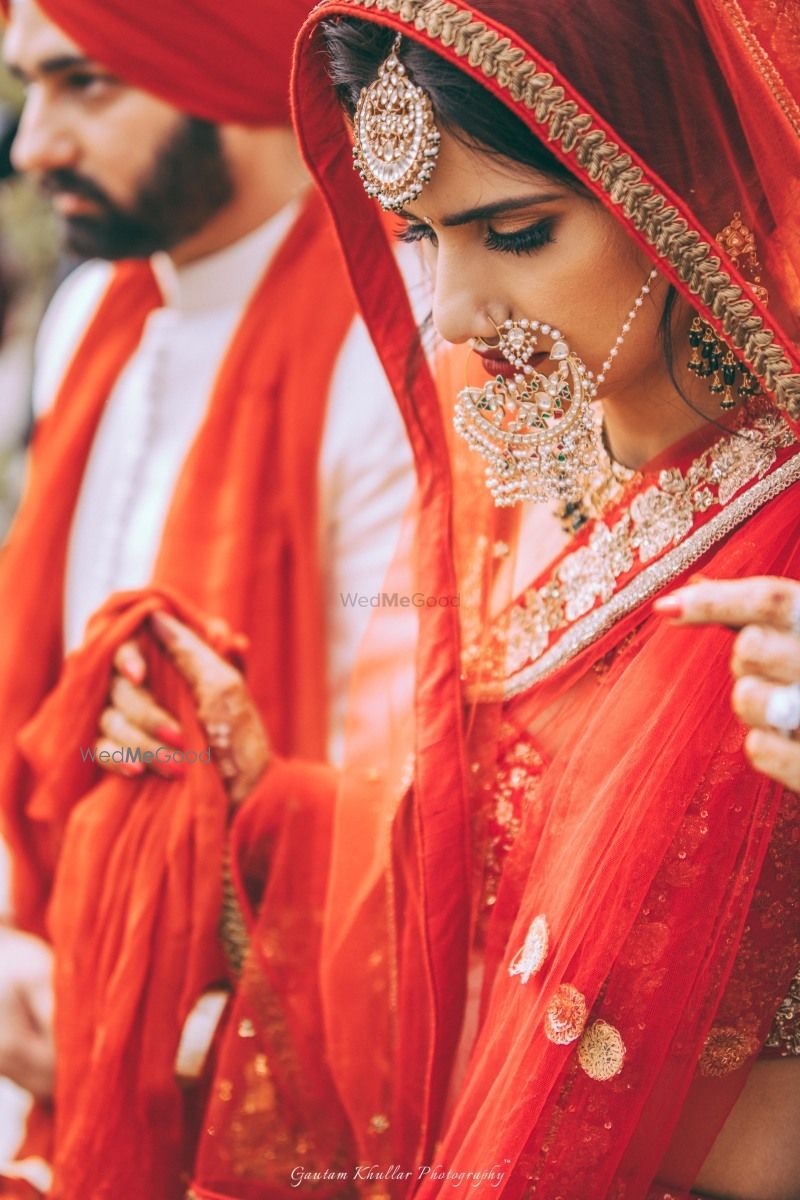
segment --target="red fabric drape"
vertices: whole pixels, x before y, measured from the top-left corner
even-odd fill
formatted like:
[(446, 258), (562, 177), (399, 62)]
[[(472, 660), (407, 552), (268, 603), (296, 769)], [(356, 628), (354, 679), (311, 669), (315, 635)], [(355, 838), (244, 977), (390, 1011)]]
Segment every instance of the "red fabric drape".
[(68, 533), (84, 467), (96, 425), (106, 399), (125, 361), (136, 349), (148, 311), (160, 301), (157, 288), (150, 270), (128, 262), (119, 267), (103, 302), (102, 319), (94, 320), (61, 385), (62, 402), (36, 429), (33, 442), (29, 485), (0, 561), (0, 597), (4, 618), (0, 703), (7, 733), (0, 745), (0, 792), (2, 796), (3, 832), (14, 857), (13, 905), (22, 927), (43, 934), (46, 899), (58, 846), (58, 831), (28, 821), (25, 808), (31, 785), (30, 768), (18, 750), (14, 738), (56, 681), (62, 660), (63, 584)]
[[(319, 562), (315, 469), (332, 370), (355, 308), (319, 199), (311, 196), (250, 302), (219, 371), (207, 414), (178, 480), (154, 573), (154, 584), (192, 602), (202, 614), (223, 619), (250, 642), (246, 658), (249, 683), (278, 753), (320, 760), (325, 758), (327, 697), (324, 674), (324, 623)], [(0, 603), (3, 613), (0, 703), (5, 718), (0, 757), (0, 799), (4, 834), (13, 853), (13, 905), (20, 926), (46, 936), (45, 915), (71, 815), (82, 794), (71, 778), (58, 804), (31, 806), (36, 780), (17, 737), (56, 683), (62, 668), (62, 597), (67, 537), (83, 469), (104, 402), (159, 297), (147, 264), (122, 264), (68, 370), (52, 412), (37, 431), (29, 486), (0, 563)], [(94, 871), (71, 876), (76, 906), (106, 893), (101, 856)], [(118, 900), (118, 914), (136, 912), (136, 889)], [(101, 1179), (118, 1156), (111, 1153), (91, 1160)], [(89, 791), (97, 769), (81, 766), (82, 787)], [(70, 1061), (69, 1033), (62, 1027), (61, 1053)], [(71, 928), (67, 913), (55, 914), (62, 935)], [(325, 302), (325, 321), (318, 321), (318, 304)]]
[[(239, 1200), (275, 1200), (297, 1194), (297, 1174), (319, 1164), (346, 1170), (352, 1158), (351, 1141), (334, 1085), (328, 1073), (321, 1033), (322, 1017), (317, 979), (337, 780), (333, 768), (279, 762), (269, 771), (237, 817), (230, 842), (239, 873), (241, 902), (251, 934), (251, 948), (234, 998), (230, 1021), (218, 1048), (216, 1069), (191, 1187), (198, 1197), (234, 1196)], [(332, 1198), (343, 1195), (341, 1181), (327, 1179), (315, 1184), (315, 1194)]]
[(99, 771), (85, 755), (94, 744), (115, 650), (126, 638), (139, 637), (153, 689), (180, 721), (190, 750), (201, 756), (209, 752), (189, 688), (147, 628), (147, 616), (157, 609), (173, 612), (226, 656), (234, 654), (234, 640), (215, 637), (200, 615), (165, 591), (155, 590), (114, 598), (93, 620), (92, 631), (80, 653), (70, 656), (59, 684), (20, 738), (37, 780), (28, 810), (33, 819), (64, 830), (48, 922), (55, 956), (57, 1075), (53, 1197), (178, 1197), (182, 1194), (183, 1098), (175, 1078), (175, 1060), (181, 1029), (199, 995), (226, 974), (218, 933), (228, 801), (213, 762), (198, 760), (175, 786), (149, 772), (136, 784)]
[[(797, 574), (795, 445), (785, 452), (795, 463), (758, 501), (754, 486), (710, 545), (649, 573), (635, 555), (627, 608), (590, 595), (586, 621), (564, 621), (562, 660), (508, 704), (458, 694), (459, 632), (444, 609), (421, 619), (415, 704), (416, 758), (413, 798), (386, 784), (380, 810), (338, 805), (322, 954), (322, 998), (331, 1067), (362, 1159), (410, 1168), (412, 1177), (384, 1176), (359, 1190), (429, 1197), (449, 1194), (450, 1178), (413, 1175), (416, 1164), (440, 1160), (453, 1173), (502, 1168), (497, 1194), (555, 1196), (578, 1200), (647, 1196), (710, 1038), (731, 1038), (750, 1065), (798, 962), (800, 921), (785, 882), (798, 865), (790, 828), (794, 801), (747, 768), (729, 705), (728, 631), (673, 631), (650, 619), (647, 601), (699, 563), (709, 575)], [(350, 140), (333, 102), (319, 22), (350, 17), (385, 27), (385, 54), (400, 31), (413, 78), (413, 44), (420, 43), (480, 83), (539, 136), (618, 221), (699, 314), (734, 344), (791, 426), (800, 414), (797, 282), (800, 248), (792, 190), (800, 168), (800, 142), (792, 134), (796, 79), (777, 56), (745, 52), (735, 20), (711, 23), (710, 9), (733, 11), (731, 3), (696, 0), (513, 3), (372, 5), (368, 0), (324, 0), (299, 38), (295, 76), (295, 115), (307, 159), (331, 207), (362, 308), (408, 423), (422, 481), (416, 586), (434, 596), (454, 587), (453, 559), (461, 538), (489, 532), (452, 476), (429, 375), (407, 370), (416, 335), (376, 212), (352, 169)], [(450, 1122), (442, 1115), (463, 1008), (471, 934), (472, 831), (468, 778), (482, 781), (508, 725), (530, 735), (557, 727), (563, 750), (537, 771), (537, 796), (507, 867), (488, 937), (482, 1025)], [(558, 1045), (544, 1033), (545, 1009), (565, 984), (581, 992), (590, 1018), (623, 1030), (625, 1068), (603, 1082), (578, 1064), (575, 1043)], [(720, 1071), (718, 1100), (670, 1183), (685, 1191), (747, 1075)], [(523, 987), (507, 970), (538, 913), (547, 913), (553, 942), (542, 973)], [(757, 289), (719, 233), (738, 212), (754, 237), (763, 268)], [(355, 827), (383, 829), (392, 821), (392, 838), (381, 841), (382, 868), (360, 869), (349, 852)], [(461, 575), (462, 629), (485, 616)], [(490, 676), (493, 664), (481, 643), (469, 680)], [(773, 927), (748, 919), (764, 905), (782, 916)], [(497, 547), (490, 535), (475, 553), (488, 566)], [(771, 875), (777, 859), (788, 865), (783, 882)], [(736, 477), (736, 451), (720, 474)], [(461, 699), (469, 716), (464, 750)]]

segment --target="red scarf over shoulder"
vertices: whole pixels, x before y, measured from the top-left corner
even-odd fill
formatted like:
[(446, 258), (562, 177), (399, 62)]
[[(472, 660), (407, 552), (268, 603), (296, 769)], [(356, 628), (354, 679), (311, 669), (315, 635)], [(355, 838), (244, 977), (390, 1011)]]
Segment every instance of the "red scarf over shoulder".
[[(55, 1196), (168, 1200), (183, 1194), (180, 1172), (185, 1121), (174, 1069), (178, 1037), (196, 997), (224, 973), (217, 932), (227, 802), (212, 767), (193, 767), (184, 782), (168, 784), (148, 774), (136, 782), (104, 775), (79, 752), (94, 739), (106, 697), (114, 648), (131, 635), (141, 636), (154, 687), (199, 746), (203, 740), (185, 686), (147, 633), (146, 617), (155, 606), (170, 609), (208, 637), (207, 618), (221, 618), (248, 639), (247, 676), (278, 754), (321, 760), (325, 755), (324, 621), (318, 549), (316, 467), (332, 371), (355, 308), (321, 202), (310, 196), (245, 311), (221, 367), (202, 426), (183, 465), (168, 516), (150, 589), (112, 599), (93, 622), (85, 644), (62, 664), (63, 591), (68, 536), (88, 454), (108, 395), (139, 342), (148, 314), (162, 301), (148, 263), (120, 265), (63, 380), (53, 411), (37, 428), (29, 487), (0, 562), (0, 713), (0, 816), (13, 861), (13, 906), (19, 926), (54, 939), (57, 951), (57, 1045)], [(18, 1195), (23, 1183), (6, 1181), (2, 1195)]]
[[(248, 679), (279, 753), (324, 758), (326, 729), (322, 596), (318, 559), (315, 469), (333, 365), (354, 314), (354, 302), (320, 201), (312, 196), (281, 246), (248, 307), (220, 369), (204, 422), (185, 462), (172, 500), (153, 579), (249, 637)], [(0, 711), (4, 715), (0, 748), (0, 817), (14, 861), (13, 908), (20, 926), (43, 934), (47, 900), (63, 831), (62, 824), (30, 820), (31, 769), (17, 747), (17, 736), (58, 680), (63, 660), (62, 629), (64, 580), (68, 535), (89, 451), (109, 393), (138, 344), (149, 313), (162, 302), (149, 264), (121, 264), (67, 371), (54, 407), (36, 431), (28, 490), (0, 562)]]

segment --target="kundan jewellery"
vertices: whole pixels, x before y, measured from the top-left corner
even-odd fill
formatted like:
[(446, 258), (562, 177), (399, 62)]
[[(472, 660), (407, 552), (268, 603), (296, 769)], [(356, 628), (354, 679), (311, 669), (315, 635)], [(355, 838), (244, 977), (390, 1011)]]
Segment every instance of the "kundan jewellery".
[[(736, 406), (735, 387), (738, 397), (745, 399), (760, 393), (760, 384), (750, 371), (740, 363), (730, 347), (709, 324), (696, 315), (693, 320), (689, 335), (691, 354), (687, 367), (699, 377), (710, 379), (709, 389), (712, 394), (720, 396), (720, 408), (728, 412)], [(768, 303), (768, 294), (761, 282), (761, 266), (758, 258), (754, 233), (744, 224), (741, 213), (736, 212), (727, 226), (718, 233), (716, 240), (734, 264), (749, 282), (751, 289), (764, 304)]]
[[(573, 503), (584, 493), (603, 453), (600, 415), (591, 408), (599, 387), (605, 380), (658, 272), (653, 268), (625, 320), (622, 329), (596, 378), (572, 349), (558, 329), (534, 319), (507, 320), (497, 328), (498, 341), (494, 346), (516, 370), (511, 380), (499, 374), (482, 387), (467, 387), (459, 394), (454, 417), (455, 430), (487, 461), (486, 482), (498, 506), (510, 506), (519, 502), (558, 499)], [(556, 365), (549, 375), (533, 366), (531, 359), (542, 352), (538, 345), (543, 337), (550, 342), (548, 360)]]
[(728, 412), (736, 406), (734, 391), (738, 380), (737, 397), (745, 398), (759, 394), (760, 386), (755, 377), (739, 363), (730, 347), (718, 336), (710, 325), (695, 314), (689, 333), (691, 352), (688, 368), (700, 378), (709, 378), (709, 389), (712, 394), (720, 396), (720, 409)]
[(360, 93), (354, 119), (354, 165), (361, 177), (368, 195), (377, 199), (385, 210), (398, 211), (417, 198), (433, 172), (439, 150), (440, 136), (434, 120), (432, 104), (426, 92), (411, 81), (399, 56), (402, 36), (398, 33), (389, 55), (379, 69), (376, 79)]

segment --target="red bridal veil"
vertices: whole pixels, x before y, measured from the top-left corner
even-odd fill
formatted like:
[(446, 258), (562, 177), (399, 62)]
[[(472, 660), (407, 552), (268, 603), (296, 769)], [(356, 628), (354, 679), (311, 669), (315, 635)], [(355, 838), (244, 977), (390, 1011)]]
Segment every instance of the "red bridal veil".
[[(675, 630), (652, 618), (650, 600), (698, 568), (714, 577), (800, 573), (797, 543), (800, 262), (800, 32), (792, 4), (739, 0), (487, 1), (481, 10), (441, 0), (322, 0), (300, 37), (295, 76), (295, 111), (304, 151), (333, 212), (359, 301), (406, 419), (418, 469), (418, 524), (413, 551), (396, 565), (420, 631), (415, 662), (387, 672), (397, 613), (378, 612), (354, 688), (349, 761), (339, 792), (293, 793), (293, 820), (305, 830), (287, 870), (265, 822), (262, 845), (274, 851), (269, 900), (251, 921), (252, 952), (210, 1106), (200, 1172), (209, 1194), (291, 1195), (296, 1171), (323, 1194), (444, 1196), (459, 1177), (489, 1194), (569, 1200), (641, 1200), (661, 1175), (663, 1197), (688, 1189), (742, 1087), (800, 960), (800, 918), (790, 879), (797, 868), (796, 799), (750, 770), (742, 754), (743, 731), (730, 712), (730, 632)], [(515, 541), (514, 521), (489, 510), (470, 464), (451, 453), (437, 387), (416, 353), (417, 331), (379, 215), (353, 171), (351, 145), (327, 75), (321, 20), (353, 17), (386, 27), (386, 53), (396, 31), (452, 62), (509, 107), (591, 191), (760, 380), (765, 399), (754, 425), (714, 447), (687, 445), (643, 477), (638, 512), (660, 513), (619, 549), (628, 518), (621, 506), (582, 531), (554, 567), (500, 618), (488, 609), (487, 579)], [(483, 795), (524, 795), (519, 825), (488, 924), (483, 927), (473, 883), (486, 838), (476, 817)], [(482, 937), (485, 967), (479, 1034), (450, 1113), (447, 1097), (464, 1012), (470, 949)], [(302, 859), (315, 911), (298, 921), (291, 872)], [(523, 627), (522, 649), (496, 659), (497, 625), (509, 646), (515, 622)], [(580, 599), (557, 592), (569, 573), (586, 581)], [(562, 749), (548, 757), (538, 746), (556, 725)], [(678, 1124), (690, 1098), (700, 1099), (689, 1135)], [(665, 1156), (676, 1135), (683, 1152), (664, 1177)], [(325, 1027), (316, 1056), (306, 1053), (316, 1019)], [(242, 817), (256, 831), (258, 797)], [(243, 887), (252, 860), (242, 851)]]

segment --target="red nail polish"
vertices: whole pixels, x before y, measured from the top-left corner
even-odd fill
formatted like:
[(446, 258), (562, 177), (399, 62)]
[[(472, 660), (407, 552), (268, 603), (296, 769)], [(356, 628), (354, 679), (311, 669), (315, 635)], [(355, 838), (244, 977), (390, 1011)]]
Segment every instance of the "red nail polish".
[(177, 749), (181, 749), (185, 748), (185, 742), (182, 730), (178, 726), (166, 723), (162, 723), (157, 726), (155, 730), (156, 737), (162, 742)]
[(654, 603), (654, 610), (659, 615), (670, 618), (676, 619), (684, 616), (684, 607), (681, 601), (670, 596), (657, 599)]
[(137, 659), (130, 658), (124, 661), (122, 669), (125, 676), (134, 684), (139, 685), (144, 681), (146, 671), (144, 665)]

